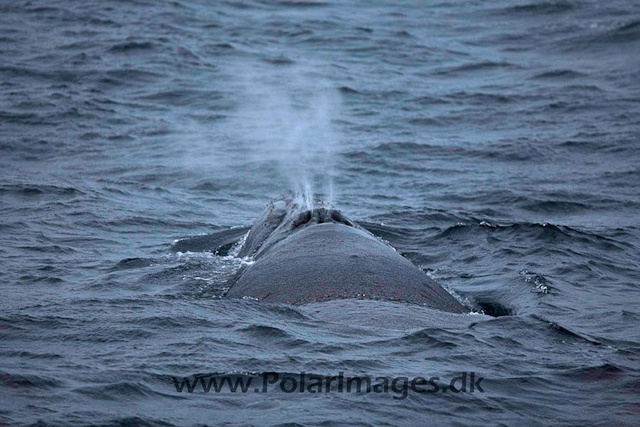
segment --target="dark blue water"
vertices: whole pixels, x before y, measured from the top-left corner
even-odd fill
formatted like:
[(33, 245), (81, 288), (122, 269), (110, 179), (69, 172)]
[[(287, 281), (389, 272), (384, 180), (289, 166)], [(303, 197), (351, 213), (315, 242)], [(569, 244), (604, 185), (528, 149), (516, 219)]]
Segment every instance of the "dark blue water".
[[(0, 10), (0, 424), (95, 425), (295, 424), (310, 425), (520, 424), (533, 425), (635, 425), (640, 413), (640, 270), (640, 3), (632, 1), (447, 1), (435, 2), (349, 1), (125, 1), (5, 1)], [(178, 252), (172, 241), (249, 225), (268, 201), (288, 188), (322, 197), (387, 241), (472, 308), (492, 318), (468, 314), (465, 326), (430, 325), (419, 307), (371, 302), (346, 321), (341, 306), (291, 307), (219, 298), (242, 262), (231, 247), (216, 255), (190, 239)], [(209, 374), (254, 379), (269, 371), (294, 374), (452, 378), (464, 371), (482, 374), (484, 393), (411, 393), (403, 400), (391, 393), (266, 393), (177, 393), (170, 378)]]

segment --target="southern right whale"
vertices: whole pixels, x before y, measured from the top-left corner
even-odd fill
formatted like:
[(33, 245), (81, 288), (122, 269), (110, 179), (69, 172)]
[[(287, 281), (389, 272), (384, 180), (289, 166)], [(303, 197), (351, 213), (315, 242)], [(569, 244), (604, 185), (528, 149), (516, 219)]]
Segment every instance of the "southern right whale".
[(470, 312), (458, 300), (393, 248), (335, 209), (320, 202), (309, 208), (290, 192), (270, 203), (251, 228), (239, 252), (239, 256), (252, 258), (253, 262), (239, 273), (225, 296), (233, 298), (249, 297), (267, 302), (299, 305), (339, 299), (357, 299), (405, 302), (454, 313)]

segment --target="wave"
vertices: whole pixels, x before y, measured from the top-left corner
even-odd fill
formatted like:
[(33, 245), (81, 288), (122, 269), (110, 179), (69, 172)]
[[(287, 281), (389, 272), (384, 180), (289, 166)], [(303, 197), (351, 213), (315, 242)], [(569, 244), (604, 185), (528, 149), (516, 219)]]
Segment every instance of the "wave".
[(129, 53), (135, 51), (147, 51), (155, 49), (156, 45), (154, 42), (148, 41), (127, 41), (125, 42), (119, 43), (112, 46), (109, 50), (110, 52), (121, 53)]
[(632, 247), (629, 243), (616, 241), (612, 239), (593, 233), (578, 230), (567, 226), (544, 223), (517, 223), (509, 225), (501, 225), (484, 222), (469, 224), (458, 224), (449, 227), (432, 237), (434, 239), (444, 239), (477, 233), (500, 234), (504, 233), (515, 237), (519, 236), (526, 237), (533, 241), (546, 242), (555, 242), (562, 241), (569, 243), (585, 245), (591, 245), (600, 250), (625, 252)]
[(537, 74), (532, 78), (537, 79), (555, 79), (562, 80), (580, 78), (587, 76), (582, 73), (572, 70), (562, 69), (558, 69)]
[(600, 365), (583, 367), (571, 369), (560, 375), (571, 378), (569, 379), (587, 382), (602, 381), (609, 381), (613, 379), (617, 379), (622, 377), (626, 374), (626, 370), (612, 363), (605, 363)]
[(31, 360), (41, 360), (39, 359), (48, 360), (54, 360), (64, 358), (64, 356), (59, 354), (51, 353), (37, 353), (26, 351), (0, 351), (0, 356), (7, 357), (14, 357)]
[[(124, 417), (112, 418), (101, 421), (99, 425), (103, 427), (173, 427), (183, 425), (182, 423), (174, 424), (170, 423), (163, 419), (156, 419), (149, 417), (143, 417), (133, 416), (131, 417)], [(89, 425), (98, 425), (93, 423), (92, 423)], [(66, 423), (60, 425), (64, 425), (69, 423)]]
[(396, 347), (402, 345), (418, 346), (417, 350), (422, 351), (426, 349), (454, 349), (460, 346), (456, 342), (462, 339), (460, 332), (451, 332), (438, 328), (425, 328), (405, 335), (401, 337), (390, 340), (386, 340), (374, 343), (386, 347)]
[(93, 399), (120, 401), (134, 401), (146, 399), (153, 399), (164, 398), (181, 400), (187, 398), (183, 396), (170, 393), (161, 393), (143, 384), (129, 381), (126, 381), (113, 384), (104, 384), (93, 386), (89, 386), (72, 389), (73, 392), (88, 396)]
[(0, 195), (7, 194), (31, 197), (35, 196), (50, 195), (68, 197), (73, 197), (87, 194), (83, 191), (74, 187), (68, 187), (45, 184), (30, 184), (23, 183), (19, 184), (4, 184), (0, 185)]
[(638, 44), (640, 40), (640, 20), (632, 20), (609, 29), (603, 30), (588, 34), (579, 36), (570, 36), (558, 42), (563, 46), (566, 51), (571, 51), (600, 50), (626, 48), (630, 44)]
[(549, 154), (541, 149), (537, 148), (533, 141), (523, 138), (522, 140), (512, 141), (498, 141), (489, 146), (482, 149), (464, 146), (438, 145), (410, 142), (393, 142), (383, 143), (373, 148), (373, 152), (385, 153), (385, 157), (379, 157), (366, 152), (349, 152), (342, 154), (348, 158), (356, 158), (365, 164), (384, 165), (388, 163), (388, 159), (392, 157), (404, 158), (406, 156), (421, 156), (431, 159), (448, 159), (457, 158), (461, 159), (476, 158), (486, 159), (494, 161), (521, 162), (535, 160), (546, 160)]
[(294, 339), (287, 332), (279, 328), (265, 325), (250, 325), (239, 329), (239, 331), (246, 334), (250, 336), (261, 340), (286, 339)]
[(43, 389), (48, 390), (63, 387), (63, 382), (56, 379), (40, 375), (20, 374), (12, 374), (4, 371), (0, 371), (0, 386), (8, 388), (28, 388), (36, 390), (39, 389)]
[(506, 15), (512, 15), (517, 16), (525, 14), (530, 15), (541, 15), (558, 14), (576, 10), (580, 7), (580, 3), (577, 1), (571, 1), (559, 0), (557, 1), (546, 1), (534, 2), (521, 5), (511, 6), (500, 9), (499, 12)]
[(489, 61), (481, 61), (479, 62), (473, 62), (460, 65), (443, 68), (437, 70), (432, 74), (447, 76), (456, 76), (460, 74), (480, 72), (492, 70), (509, 69), (520, 69), (520, 66), (506, 61), (499, 62)]
[[(558, 345), (571, 345), (571, 343), (579, 343), (597, 346), (601, 346), (600, 342), (590, 336), (573, 331), (566, 327), (535, 314), (517, 316), (501, 316), (485, 321), (472, 324), (469, 328), (479, 332), (487, 332), (493, 337), (499, 337), (506, 336), (518, 343), (524, 349), (542, 344), (542, 345), (552, 347)], [(481, 337), (475, 335), (477, 340)]]
[(591, 42), (616, 44), (621, 43), (638, 43), (640, 40), (640, 20), (634, 20), (621, 25), (615, 28), (599, 34), (593, 35), (590, 39)]
[(325, 1), (307, 0), (259, 0), (259, 3), (269, 6), (273, 6), (287, 8), (317, 8), (326, 7), (331, 5), (331, 3)]

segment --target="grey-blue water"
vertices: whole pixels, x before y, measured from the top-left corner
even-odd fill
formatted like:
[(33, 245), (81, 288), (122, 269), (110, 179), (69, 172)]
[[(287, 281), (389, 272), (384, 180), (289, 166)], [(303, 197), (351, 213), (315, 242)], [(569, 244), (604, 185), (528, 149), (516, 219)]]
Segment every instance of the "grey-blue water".
[[(630, 0), (366, 1), (256, 0), (234, 1), (35, 1), (2, 1), (0, 15), (0, 425), (237, 425), (411, 425), (431, 423), (455, 425), (635, 425), (640, 413), (640, 264), (640, 3)], [(336, 319), (315, 317), (312, 309), (222, 298), (228, 281), (242, 264), (233, 247), (213, 253), (194, 236), (249, 226), (267, 202), (288, 188), (321, 196), (384, 239), (477, 312), (489, 314), (463, 328), (421, 327), (419, 306), (370, 302), (361, 315), (379, 320), (371, 323), (343, 321), (343, 308), (324, 306)], [(268, 393), (177, 393), (171, 378), (207, 374), (248, 379), (270, 372), (297, 374), (451, 378), (464, 371), (482, 375), (484, 393), (411, 393), (403, 400), (392, 393), (285, 393), (276, 387)]]

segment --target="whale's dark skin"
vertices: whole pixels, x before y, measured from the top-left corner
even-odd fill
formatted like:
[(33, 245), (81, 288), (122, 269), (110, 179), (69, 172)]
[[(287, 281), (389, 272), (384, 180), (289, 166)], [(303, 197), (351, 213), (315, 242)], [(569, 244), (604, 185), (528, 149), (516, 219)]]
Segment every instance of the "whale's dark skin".
[(241, 257), (250, 256), (255, 261), (243, 270), (227, 293), (227, 297), (250, 297), (273, 303), (304, 304), (315, 302), (340, 299), (369, 299), (407, 302), (455, 313), (469, 312), (461, 303), (412, 263), (400, 255), (390, 246), (334, 209), (319, 207), (310, 210), (302, 208), (293, 197), (287, 196), (275, 201), (268, 206), (263, 214), (253, 225), (239, 253)]

